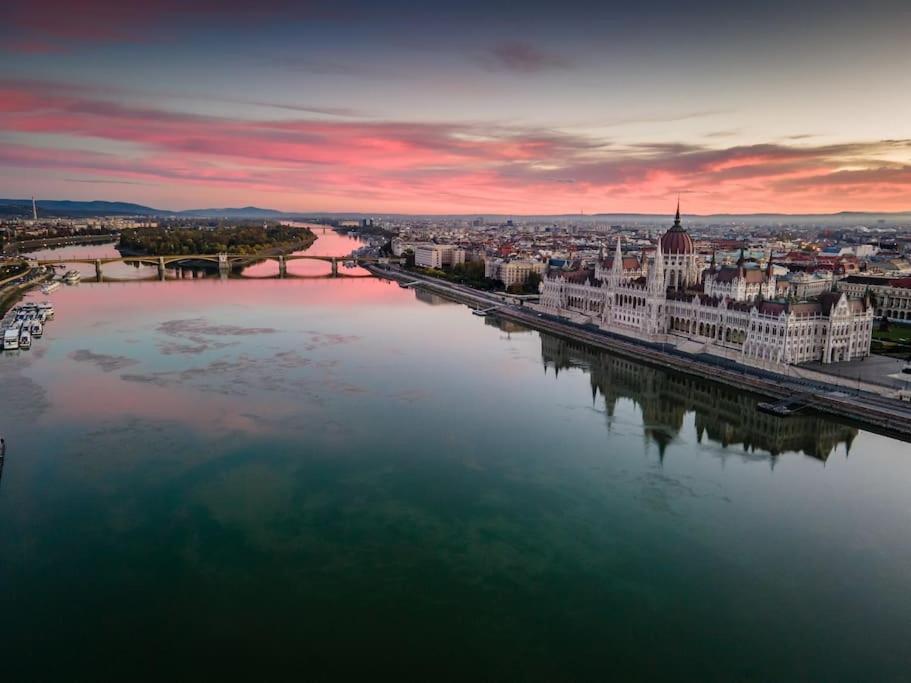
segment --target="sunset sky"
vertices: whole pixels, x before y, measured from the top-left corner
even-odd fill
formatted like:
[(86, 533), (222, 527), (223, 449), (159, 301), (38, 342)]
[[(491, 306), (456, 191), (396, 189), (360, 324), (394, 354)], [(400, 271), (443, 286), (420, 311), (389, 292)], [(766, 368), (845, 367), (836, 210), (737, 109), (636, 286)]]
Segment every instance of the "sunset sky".
[(911, 2), (693, 3), (673, 2), (623, 3), (482, 1), (428, 2), (342, 0), (330, 3), (284, 0), (232, 1), (32, 0), (7, 6), (0, 30), (0, 196), (124, 200), (166, 208), (257, 205), (291, 211), (514, 214), (596, 212), (666, 212), (679, 192), (688, 213), (911, 210)]

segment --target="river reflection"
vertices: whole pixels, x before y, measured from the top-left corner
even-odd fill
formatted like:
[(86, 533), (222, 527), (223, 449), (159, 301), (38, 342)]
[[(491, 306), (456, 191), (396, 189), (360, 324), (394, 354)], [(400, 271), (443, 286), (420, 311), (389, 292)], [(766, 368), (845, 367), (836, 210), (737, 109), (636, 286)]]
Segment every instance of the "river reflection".
[(543, 366), (553, 370), (555, 375), (568, 368), (582, 368), (589, 374), (593, 400), (603, 399), (609, 426), (619, 401), (631, 400), (640, 410), (647, 438), (657, 445), (662, 459), (668, 445), (682, 430), (687, 416), (693, 413), (698, 440), (707, 439), (725, 447), (740, 445), (743, 452), (774, 457), (786, 452), (800, 452), (824, 462), (843, 443), (847, 455), (858, 429), (811, 413), (782, 418), (757, 411), (758, 399), (745, 392), (739, 392), (725, 385), (705, 382), (683, 375), (664, 371), (603, 353), (585, 345), (541, 334)]

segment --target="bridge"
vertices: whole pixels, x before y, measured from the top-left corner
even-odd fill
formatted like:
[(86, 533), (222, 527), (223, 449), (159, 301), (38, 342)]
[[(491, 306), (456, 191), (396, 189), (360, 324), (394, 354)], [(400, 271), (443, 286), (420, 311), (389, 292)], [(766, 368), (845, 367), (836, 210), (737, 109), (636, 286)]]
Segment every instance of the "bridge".
[(154, 266), (158, 268), (159, 279), (165, 279), (165, 268), (183, 263), (189, 266), (202, 262), (217, 264), (219, 272), (227, 273), (235, 268), (266, 260), (278, 261), (280, 277), (287, 275), (287, 262), (295, 260), (310, 260), (330, 263), (332, 276), (338, 276), (338, 262), (347, 262), (360, 265), (378, 263), (378, 258), (351, 255), (343, 256), (292, 254), (238, 254), (222, 253), (213, 254), (160, 255), (156, 256), (144, 255), (134, 255), (94, 258), (77, 258), (40, 259), (36, 262), (41, 266), (49, 266), (71, 264), (95, 265), (96, 279), (103, 280), (103, 268), (105, 264), (120, 263)]

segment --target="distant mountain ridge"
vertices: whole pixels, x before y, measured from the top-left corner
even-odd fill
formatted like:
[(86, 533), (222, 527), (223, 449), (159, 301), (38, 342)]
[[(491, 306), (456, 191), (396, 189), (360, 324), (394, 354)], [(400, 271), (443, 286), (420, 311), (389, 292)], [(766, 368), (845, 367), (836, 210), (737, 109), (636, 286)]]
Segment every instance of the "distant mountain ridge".
[[(238, 208), (214, 208), (174, 211), (156, 208), (128, 202), (115, 202), (99, 200), (87, 201), (59, 200), (35, 200), (39, 215), (56, 217), (71, 216), (77, 217), (106, 215), (111, 216), (170, 216), (244, 218), (278, 218), (289, 215), (276, 210), (249, 206)], [(0, 199), (0, 215), (15, 216), (30, 216), (32, 212), (32, 199)]]
[[(128, 202), (55, 200), (36, 200), (39, 217), (135, 216), (161, 216), (166, 217), (279, 219), (284, 218), (318, 218), (357, 219), (365, 217), (401, 219), (406, 218), (434, 218), (469, 219), (481, 216), (488, 221), (504, 221), (512, 217), (525, 220), (554, 221), (653, 223), (659, 224), (670, 220), (672, 214), (620, 213), (571, 214), (496, 214), (480, 212), (457, 214), (408, 214), (381, 212), (287, 212), (254, 206), (193, 209), (177, 211), (156, 208)], [(703, 223), (742, 223), (825, 224), (842, 226), (882, 222), (911, 224), (911, 211), (886, 212), (843, 211), (829, 214), (787, 214), (775, 213), (683, 215), (684, 221)], [(0, 216), (31, 216), (31, 198), (25, 199), (0, 199)]]
[[(39, 215), (66, 216), (111, 215), (160, 215), (165, 212), (149, 207), (133, 203), (104, 201), (36, 200)], [(32, 199), (0, 199), (0, 215), (31, 216), (32, 212)]]

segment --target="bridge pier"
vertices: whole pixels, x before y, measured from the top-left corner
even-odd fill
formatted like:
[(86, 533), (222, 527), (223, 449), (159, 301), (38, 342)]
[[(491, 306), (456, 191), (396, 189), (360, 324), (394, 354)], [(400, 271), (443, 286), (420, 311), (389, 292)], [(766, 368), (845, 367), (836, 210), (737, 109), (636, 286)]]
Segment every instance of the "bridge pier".
[(286, 277), (287, 273), (287, 263), (283, 254), (278, 257), (279, 271), (279, 277), (282, 278)]
[(159, 257), (157, 267), (159, 280), (165, 280), (165, 273), (166, 275), (165, 266), (165, 262), (163, 257)]
[(332, 266), (331, 270), (333, 278), (338, 276), (338, 262), (337, 258), (333, 257), (331, 261), (331, 266)]
[(218, 254), (218, 264), (219, 274), (223, 276), (227, 276), (230, 272), (230, 264), (226, 253)]
[(102, 263), (100, 259), (96, 259), (95, 262), (96, 282), (103, 282), (103, 276)]

